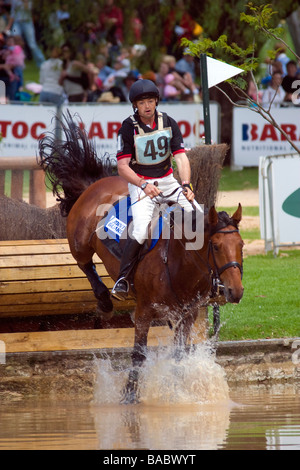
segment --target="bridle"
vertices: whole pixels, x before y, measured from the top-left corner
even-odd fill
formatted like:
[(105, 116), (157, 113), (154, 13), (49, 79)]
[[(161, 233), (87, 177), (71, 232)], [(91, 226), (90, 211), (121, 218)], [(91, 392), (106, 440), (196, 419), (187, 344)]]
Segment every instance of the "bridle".
[[(220, 289), (223, 289), (224, 287), (220, 278), (223, 272), (232, 267), (239, 269), (241, 274), (241, 278), (243, 278), (243, 260), (241, 265), (238, 261), (232, 261), (227, 263), (220, 267), (218, 267), (215, 257), (212, 240), (211, 241), (211, 237), (209, 240), (208, 253), (208, 264), (210, 268), (210, 273), (212, 281), (212, 296), (218, 296), (220, 293)], [(219, 233), (224, 234), (239, 233), (239, 229), (234, 229), (232, 230), (220, 230), (213, 232), (210, 237), (213, 235)], [(212, 255), (213, 263), (213, 267), (210, 265), (209, 260), (210, 254)]]

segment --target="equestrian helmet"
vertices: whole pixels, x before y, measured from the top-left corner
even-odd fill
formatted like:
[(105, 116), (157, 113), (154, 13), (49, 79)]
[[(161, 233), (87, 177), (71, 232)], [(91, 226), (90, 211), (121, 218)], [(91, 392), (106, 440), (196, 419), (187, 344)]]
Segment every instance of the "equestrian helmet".
[(145, 98), (148, 97), (155, 97), (159, 100), (159, 91), (155, 84), (151, 80), (145, 79), (139, 79), (132, 85), (129, 94), (129, 98), (131, 102), (132, 103), (139, 99)]

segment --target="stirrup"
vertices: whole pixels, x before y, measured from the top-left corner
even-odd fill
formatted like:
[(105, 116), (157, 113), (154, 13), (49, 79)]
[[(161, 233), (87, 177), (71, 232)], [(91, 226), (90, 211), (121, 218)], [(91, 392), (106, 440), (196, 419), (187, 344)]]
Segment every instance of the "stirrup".
[(124, 277), (120, 277), (122, 278), (118, 279), (113, 288), (111, 292), (111, 296), (116, 299), (119, 300), (124, 300), (127, 298), (129, 290), (129, 284), (126, 278)]

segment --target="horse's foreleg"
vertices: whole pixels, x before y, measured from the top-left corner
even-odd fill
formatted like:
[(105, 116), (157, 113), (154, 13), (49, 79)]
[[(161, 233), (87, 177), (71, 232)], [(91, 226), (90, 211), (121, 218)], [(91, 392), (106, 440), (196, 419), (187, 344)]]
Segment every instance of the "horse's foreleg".
[(187, 353), (189, 349), (188, 342), (190, 339), (191, 330), (194, 322), (197, 316), (197, 312), (189, 311), (184, 309), (182, 313), (183, 317), (180, 320), (176, 326), (175, 330), (174, 339), (175, 350), (174, 355), (175, 359), (179, 362), (183, 357), (185, 353)]
[(84, 272), (90, 283), (93, 290), (95, 296), (98, 301), (98, 310), (100, 315), (106, 319), (110, 319), (113, 314), (113, 305), (110, 297), (110, 293), (108, 289), (102, 281), (97, 272), (95, 265), (92, 260), (84, 265), (78, 263), (79, 268)]
[(135, 337), (134, 346), (132, 354), (132, 362), (133, 368), (130, 370), (126, 385), (123, 390), (122, 396), (121, 403), (126, 404), (133, 404), (139, 402), (138, 383), (139, 377), (139, 373), (140, 369), (144, 362), (146, 358), (147, 348), (147, 339), (150, 323), (143, 321), (138, 318), (135, 322)]

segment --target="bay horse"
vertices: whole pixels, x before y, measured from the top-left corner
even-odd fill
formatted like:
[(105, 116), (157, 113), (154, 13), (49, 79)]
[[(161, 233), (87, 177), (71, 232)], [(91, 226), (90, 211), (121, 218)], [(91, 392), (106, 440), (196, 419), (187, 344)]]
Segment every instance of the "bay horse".
[[(135, 403), (138, 399), (138, 372), (146, 357), (147, 337), (152, 321), (170, 322), (174, 329), (174, 343), (180, 351), (186, 347), (192, 327), (199, 313), (199, 306), (205, 304), (211, 295), (217, 283), (221, 283), (227, 302), (238, 303), (243, 296), (242, 273), (242, 250), (243, 244), (238, 227), (242, 214), (241, 204), (231, 217), (225, 212), (217, 212), (214, 206), (207, 210), (204, 219), (204, 242), (202, 248), (197, 250), (186, 250), (183, 239), (177, 239), (171, 234), (168, 240), (160, 238), (155, 247), (140, 260), (135, 270), (133, 278), (134, 293), (136, 304), (134, 319), (135, 327), (134, 347), (132, 353), (132, 365), (124, 392), (123, 403)], [(64, 140), (58, 142), (53, 134), (48, 134), (41, 139), (39, 145), (39, 163), (47, 174), (60, 204), (62, 214), (67, 217), (67, 236), (71, 252), (79, 267), (87, 276), (98, 302), (98, 309), (101, 315), (111, 315), (113, 307), (109, 291), (98, 275), (92, 258), (95, 253), (101, 258), (111, 279), (116, 280), (119, 272), (119, 263), (96, 234), (97, 226), (105, 211), (100, 209), (116, 202), (119, 198), (128, 194), (127, 182), (115, 174), (109, 159), (99, 159), (92, 144), (81, 126), (76, 124), (69, 113), (61, 123), (64, 134)]]

